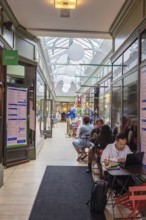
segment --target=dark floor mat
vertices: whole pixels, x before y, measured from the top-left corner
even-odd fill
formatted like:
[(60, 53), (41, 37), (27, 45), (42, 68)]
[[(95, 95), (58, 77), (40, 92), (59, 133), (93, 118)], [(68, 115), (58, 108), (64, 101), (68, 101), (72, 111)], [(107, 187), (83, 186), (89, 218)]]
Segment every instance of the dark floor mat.
[(37, 195), (30, 215), (29, 220), (106, 220), (104, 214), (91, 214), (89, 208), (86, 203), (90, 198), (91, 193), (91, 189), (93, 185), (93, 181), (90, 174), (85, 173), (85, 167), (69, 166), (47, 166), (44, 176)]

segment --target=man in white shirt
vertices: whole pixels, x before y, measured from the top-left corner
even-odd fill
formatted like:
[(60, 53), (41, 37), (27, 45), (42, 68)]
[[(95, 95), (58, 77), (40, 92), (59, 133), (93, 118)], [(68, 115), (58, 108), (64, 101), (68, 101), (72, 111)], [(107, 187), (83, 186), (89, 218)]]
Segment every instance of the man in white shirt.
[[(126, 160), (127, 154), (132, 153), (129, 147), (129, 146), (126, 145), (127, 140), (125, 134), (121, 133), (117, 134), (115, 142), (111, 144), (108, 144), (104, 150), (101, 157), (101, 161), (99, 162), (103, 163), (104, 162), (107, 167), (109, 165), (109, 161), (121, 162), (125, 162)], [(115, 196), (116, 194), (118, 195), (119, 191), (121, 194), (121, 186), (125, 184), (125, 180), (126, 182), (127, 180), (127, 176), (125, 179), (125, 176), (120, 176), (122, 177), (116, 177), (117, 181), (115, 181), (113, 186), (112, 187), (114, 191), (115, 189)], [(110, 185), (113, 181), (113, 176), (109, 175), (108, 172), (105, 171), (104, 174), (105, 179), (107, 178), (108, 181)], [(125, 188), (128, 188), (129, 186), (134, 184), (133, 180), (129, 177), (129, 179), (126, 185), (125, 186)], [(120, 182), (120, 186), (119, 184)]]
[(107, 165), (109, 164), (109, 160), (119, 162), (125, 162), (127, 155), (127, 154), (132, 153), (130, 149), (126, 144), (127, 140), (124, 134), (120, 133), (116, 136), (116, 139), (114, 143), (107, 145), (102, 154), (101, 159), (101, 163), (104, 162), (106, 166)]

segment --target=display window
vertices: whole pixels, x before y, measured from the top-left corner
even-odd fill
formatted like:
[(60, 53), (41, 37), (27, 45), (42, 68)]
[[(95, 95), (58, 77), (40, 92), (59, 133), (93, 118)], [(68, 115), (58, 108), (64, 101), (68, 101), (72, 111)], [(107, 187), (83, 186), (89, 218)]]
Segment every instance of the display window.
[(145, 61), (146, 59), (146, 30), (142, 33), (141, 38), (141, 62)]
[(112, 98), (111, 115), (111, 120), (112, 118), (111, 124), (112, 130), (114, 135), (115, 135), (121, 131), (121, 126), (122, 122), (121, 124), (122, 114), (122, 80), (119, 80), (119, 81), (113, 84), (112, 93)]
[(127, 138), (127, 142), (132, 151), (135, 152), (137, 149), (137, 111), (138, 105), (134, 104), (138, 102), (137, 97), (137, 91), (138, 75), (137, 71), (136, 71), (123, 79), (123, 109), (122, 126), (122, 130), (125, 134)]
[(36, 147), (37, 145), (40, 141), (43, 135), (44, 128), (43, 113), (43, 109), (42, 109), (43, 107), (41, 103), (41, 100), (45, 100), (44, 99), (45, 86), (43, 81), (38, 72), (37, 74), (36, 91)]
[(138, 40), (136, 40), (124, 53), (124, 63), (123, 70), (123, 74), (128, 72), (130, 70), (137, 65), (138, 65)]
[(122, 56), (120, 56), (113, 64), (113, 81), (115, 81), (117, 79), (121, 76), (122, 76)]

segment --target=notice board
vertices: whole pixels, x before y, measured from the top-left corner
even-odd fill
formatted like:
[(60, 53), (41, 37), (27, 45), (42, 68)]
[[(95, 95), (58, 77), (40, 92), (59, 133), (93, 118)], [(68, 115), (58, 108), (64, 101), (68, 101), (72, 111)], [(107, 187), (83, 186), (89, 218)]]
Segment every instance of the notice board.
[(17, 147), (27, 145), (27, 101), (27, 88), (20, 88), (9, 86), (7, 88), (7, 110), (6, 114), (7, 126), (7, 130), (6, 147)]

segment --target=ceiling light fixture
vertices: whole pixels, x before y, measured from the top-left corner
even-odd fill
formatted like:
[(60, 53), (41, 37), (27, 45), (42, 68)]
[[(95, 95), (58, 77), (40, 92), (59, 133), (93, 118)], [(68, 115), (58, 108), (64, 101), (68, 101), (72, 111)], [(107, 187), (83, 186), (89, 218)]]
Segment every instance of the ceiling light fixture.
[(75, 9), (76, 8), (77, 0), (54, 0), (55, 8), (64, 9)]

